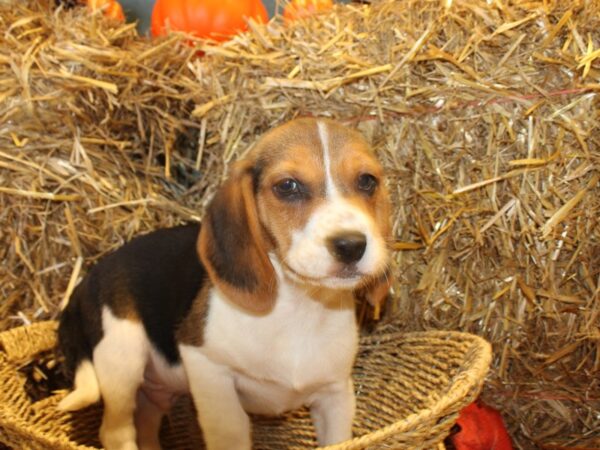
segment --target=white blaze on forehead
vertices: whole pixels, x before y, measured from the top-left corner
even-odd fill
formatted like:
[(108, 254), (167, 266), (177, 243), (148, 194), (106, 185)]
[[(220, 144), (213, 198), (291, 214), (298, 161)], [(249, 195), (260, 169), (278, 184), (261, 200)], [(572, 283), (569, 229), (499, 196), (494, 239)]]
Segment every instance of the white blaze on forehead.
[(334, 198), (338, 196), (337, 188), (335, 186), (331, 171), (331, 164), (329, 144), (329, 137), (327, 129), (325, 122), (318, 121), (317, 123), (319, 136), (321, 141), (322, 146), (324, 167), (325, 172), (326, 188), (326, 198)]

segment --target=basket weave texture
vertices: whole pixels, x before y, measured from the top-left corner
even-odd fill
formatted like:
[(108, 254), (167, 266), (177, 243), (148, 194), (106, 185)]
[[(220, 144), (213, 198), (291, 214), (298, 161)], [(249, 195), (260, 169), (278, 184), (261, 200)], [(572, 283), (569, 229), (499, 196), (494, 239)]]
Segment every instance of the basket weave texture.
[[(380, 449), (440, 449), (460, 410), (476, 398), (481, 388), (491, 360), (491, 347), (485, 340), (467, 333), (442, 331), (411, 333), (401, 333), (389, 327), (375, 334), (362, 339), (353, 375), (357, 397), (357, 412), (354, 428), (355, 439), (326, 448), (331, 450)], [(101, 405), (96, 405), (75, 413), (63, 413), (56, 410), (56, 405), (66, 392), (60, 392), (33, 403), (24, 389), (28, 379), (18, 368), (41, 352), (51, 350), (56, 344), (56, 322), (41, 322), (30, 326), (16, 328), (0, 334), (0, 441), (16, 449), (87, 449), (100, 447), (97, 436), (101, 418)], [(300, 410), (279, 418), (254, 418), (254, 450), (315, 448), (316, 444), (308, 410)], [(190, 400), (183, 397), (163, 423), (162, 434), (163, 447), (168, 450), (200, 448), (202, 441)]]

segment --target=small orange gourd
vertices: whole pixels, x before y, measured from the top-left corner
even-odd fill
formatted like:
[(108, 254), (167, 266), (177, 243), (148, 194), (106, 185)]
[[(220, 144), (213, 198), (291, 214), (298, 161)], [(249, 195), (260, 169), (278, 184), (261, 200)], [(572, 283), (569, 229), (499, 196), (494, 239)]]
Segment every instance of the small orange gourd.
[(125, 21), (125, 17), (121, 5), (115, 0), (87, 0), (85, 3), (87, 4), (88, 8), (94, 11), (98, 9), (102, 9), (105, 16), (114, 19), (121, 21)]

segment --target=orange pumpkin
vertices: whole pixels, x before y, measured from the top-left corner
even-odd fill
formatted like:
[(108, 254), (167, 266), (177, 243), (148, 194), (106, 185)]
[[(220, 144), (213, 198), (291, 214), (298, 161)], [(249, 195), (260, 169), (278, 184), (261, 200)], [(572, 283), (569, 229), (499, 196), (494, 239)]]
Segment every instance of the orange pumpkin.
[(153, 36), (163, 35), (170, 30), (187, 32), (201, 38), (211, 38), (218, 41), (223, 41), (228, 39), (233, 35), (239, 32), (246, 31), (248, 27), (246, 20), (250, 18), (265, 23), (268, 19), (267, 11), (261, 0), (156, 0), (151, 18), (151, 32)]
[(285, 7), (283, 11), (283, 16), (286, 21), (291, 21), (300, 18), (306, 17), (316, 13), (332, 10), (333, 6), (333, 0), (291, 0)]
[(87, 0), (86, 2), (89, 9), (93, 11), (98, 9), (102, 9), (105, 16), (114, 19), (121, 21), (125, 21), (125, 17), (121, 5), (117, 1), (113, 0)]

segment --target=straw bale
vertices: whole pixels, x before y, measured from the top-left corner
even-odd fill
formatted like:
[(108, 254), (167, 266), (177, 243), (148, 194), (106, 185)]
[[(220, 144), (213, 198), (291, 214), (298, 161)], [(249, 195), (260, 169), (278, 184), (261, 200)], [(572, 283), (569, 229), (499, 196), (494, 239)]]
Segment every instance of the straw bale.
[(265, 27), (253, 23), (250, 32), (220, 46), (175, 35), (154, 42), (136, 35), (134, 25), (113, 23), (79, 9), (56, 9), (52, 1), (0, 2), (0, 258), (1, 328), (54, 316), (86, 269), (101, 256), (140, 232), (199, 218), (231, 161), (239, 158), (263, 131), (295, 115), (334, 116), (367, 134), (388, 171), (394, 202), (394, 289), (381, 323), (405, 323), (405, 329), (458, 329), (482, 335), (495, 345), (494, 369), (484, 397), (504, 411), (518, 447), (565, 448), (598, 446), (600, 423), (600, 190), (599, 179), (600, 1), (533, 0), (525, 2), (468, 0), (379, 0), (370, 5), (337, 6), (334, 13), (286, 25), (276, 21)]

